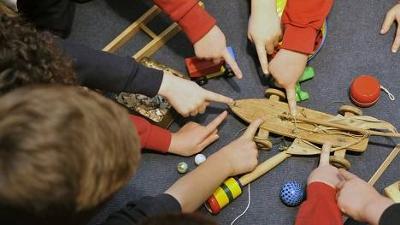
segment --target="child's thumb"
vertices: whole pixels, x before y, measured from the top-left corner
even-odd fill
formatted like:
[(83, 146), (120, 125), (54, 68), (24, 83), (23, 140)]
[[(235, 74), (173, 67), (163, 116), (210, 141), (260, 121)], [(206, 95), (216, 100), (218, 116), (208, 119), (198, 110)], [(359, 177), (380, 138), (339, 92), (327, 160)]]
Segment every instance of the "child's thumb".
[(339, 169), (339, 173), (345, 181), (351, 180), (352, 179), (357, 178), (357, 176), (351, 173), (344, 169)]

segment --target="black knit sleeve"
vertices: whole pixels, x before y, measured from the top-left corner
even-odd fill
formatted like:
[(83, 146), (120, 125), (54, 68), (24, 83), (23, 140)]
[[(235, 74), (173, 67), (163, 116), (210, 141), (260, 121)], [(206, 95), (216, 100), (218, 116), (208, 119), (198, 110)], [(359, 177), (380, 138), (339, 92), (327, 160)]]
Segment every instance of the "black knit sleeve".
[(60, 36), (65, 37), (69, 35), (70, 33), (74, 17), (75, 7), (75, 2), (68, 0), (41, 0), (37, 1), (31, 0), (17, 0), (17, 6), (19, 13), (35, 25), (38, 29), (43, 30), (47, 30)]
[(86, 86), (92, 89), (98, 89), (104, 91), (117, 93), (121, 92), (125, 92), (141, 94), (151, 97), (155, 96), (158, 92), (163, 78), (163, 72), (158, 70), (148, 68), (138, 63), (130, 57), (123, 57), (98, 50), (95, 50), (80, 44), (65, 40), (58, 40), (66, 55), (72, 58), (77, 75), (81, 85)]
[(110, 215), (102, 225), (132, 225), (140, 223), (143, 220), (149, 217), (154, 216), (165, 214), (176, 213), (181, 213), (181, 207), (179, 203), (175, 198), (170, 195), (166, 194), (162, 194), (155, 197), (145, 197), (135, 202), (131, 202), (127, 204), (124, 208)]
[(400, 203), (398, 204), (394, 204), (385, 210), (382, 215), (379, 222), (379, 225), (396, 225), (400, 224)]

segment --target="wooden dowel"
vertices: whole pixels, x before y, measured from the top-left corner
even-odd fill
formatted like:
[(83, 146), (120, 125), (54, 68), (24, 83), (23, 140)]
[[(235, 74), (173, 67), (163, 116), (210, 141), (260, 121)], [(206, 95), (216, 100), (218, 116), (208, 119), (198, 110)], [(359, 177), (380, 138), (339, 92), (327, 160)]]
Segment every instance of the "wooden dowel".
[(374, 185), (391, 163), (396, 157), (400, 151), (400, 145), (397, 145), (390, 153), (384, 161), (376, 171), (373, 175), (368, 182), (370, 185), (374, 186)]
[(278, 165), (291, 156), (291, 154), (287, 154), (286, 150), (275, 155), (269, 159), (260, 164), (251, 172), (239, 178), (239, 181), (242, 186), (244, 186), (255, 180), (266, 173), (271, 170)]
[[(351, 127), (346, 125), (339, 124), (328, 122), (323, 121), (315, 119), (311, 119), (302, 117), (296, 117), (296, 120), (314, 124), (322, 125), (324, 126), (336, 128), (343, 130), (361, 133), (362, 134), (378, 136), (395, 137), (400, 137), (400, 133), (387, 133), (362, 129), (362, 128)], [(291, 120), (294, 118), (291, 116), (282, 114), (280, 117), (287, 120)]]
[(157, 33), (156, 35), (150, 28), (143, 24), (140, 24), (140, 27), (144, 33), (145, 33), (153, 39), (157, 37)]

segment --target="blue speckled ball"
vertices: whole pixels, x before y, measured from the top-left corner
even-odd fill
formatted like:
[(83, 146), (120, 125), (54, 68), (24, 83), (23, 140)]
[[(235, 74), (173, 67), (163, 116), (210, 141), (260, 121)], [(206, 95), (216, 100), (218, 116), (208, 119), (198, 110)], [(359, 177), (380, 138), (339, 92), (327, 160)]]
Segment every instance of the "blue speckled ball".
[(293, 207), (298, 205), (303, 201), (305, 196), (304, 189), (298, 182), (294, 181), (292, 181), (285, 183), (282, 187), (280, 193), (280, 198), (285, 205)]

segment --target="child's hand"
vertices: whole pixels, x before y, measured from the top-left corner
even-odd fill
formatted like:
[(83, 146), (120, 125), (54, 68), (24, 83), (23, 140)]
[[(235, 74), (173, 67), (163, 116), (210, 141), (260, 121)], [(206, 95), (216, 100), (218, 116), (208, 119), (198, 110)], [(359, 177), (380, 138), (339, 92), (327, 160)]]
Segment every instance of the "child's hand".
[(254, 43), (262, 69), (265, 74), (269, 74), (267, 53), (272, 55), (277, 45), (278, 45), (282, 35), (280, 20), (276, 10), (276, 1), (264, 1), (252, 0), (252, 7), (251, 14), (249, 19), (248, 32), (248, 37), (250, 41)]
[(196, 56), (200, 58), (207, 59), (213, 59), (214, 62), (219, 63), (223, 58), (226, 63), (230, 66), (237, 78), (241, 79), (243, 75), (238, 65), (234, 58), (230, 55), (226, 45), (226, 40), (225, 36), (218, 26), (214, 26), (206, 35), (194, 44), (194, 48)]
[(393, 201), (380, 195), (374, 188), (364, 181), (355, 175), (345, 170), (341, 169), (340, 168), (339, 173), (343, 177), (344, 181), (338, 185), (338, 192), (337, 197), (338, 205), (342, 212), (346, 214), (356, 220), (364, 222), (368, 222), (370, 224), (378, 224), (380, 217), (386, 208), (393, 204)]
[(222, 158), (226, 160), (230, 164), (231, 170), (231, 176), (233, 176), (251, 171), (257, 166), (258, 162), (257, 158), (258, 156), (258, 151), (256, 143), (253, 140), (255, 134), (259, 126), (263, 123), (263, 119), (257, 119), (251, 123), (243, 135), (229, 144), (222, 148), (217, 154), (224, 154)]
[(321, 182), (326, 184), (334, 188), (340, 183), (341, 179), (339, 175), (338, 169), (329, 164), (329, 158), (331, 149), (331, 145), (329, 144), (324, 144), (321, 151), (319, 167), (312, 171), (308, 178), (308, 184), (310, 184), (314, 182)]
[(298, 80), (303, 73), (307, 63), (308, 56), (304, 54), (284, 49), (280, 49), (276, 55), (270, 63), (269, 70), (279, 85), (286, 89), (286, 93), (289, 105), (289, 108), (292, 115), (296, 115), (296, 99), (295, 86)]
[(225, 111), (222, 113), (206, 126), (203, 126), (199, 124), (194, 122), (190, 122), (186, 124), (176, 133), (172, 134), (171, 144), (168, 152), (179, 155), (186, 156), (190, 156), (200, 152), (201, 151), (219, 138), (218, 133), (217, 127), (222, 123), (227, 116), (227, 112)]
[(175, 109), (179, 113), (183, 116), (186, 117), (190, 115), (193, 116), (197, 115), (199, 113), (203, 113), (208, 105), (212, 102), (219, 102), (228, 104), (233, 102), (233, 99), (224, 96), (204, 89), (202, 88), (194, 82), (177, 77), (167, 73), (164, 73), (163, 80), (159, 92), (159, 94), (165, 97), (168, 101)]
[[(387, 13), (383, 24), (380, 33), (382, 34), (386, 34), (390, 29), (395, 20), (398, 24), (400, 20), (400, 4), (396, 4), (395, 6), (390, 9)], [(400, 28), (398, 25), (397, 29), (396, 34), (392, 47), (392, 51), (393, 53), (397, 52), (400, 46)]]

